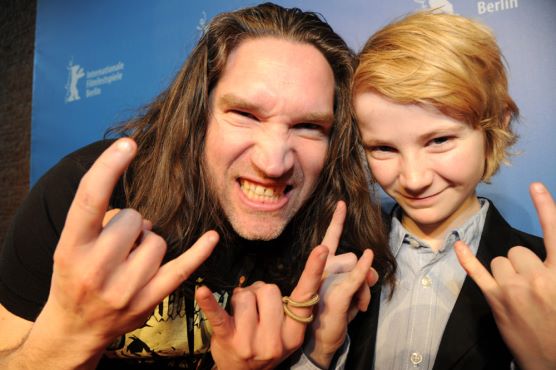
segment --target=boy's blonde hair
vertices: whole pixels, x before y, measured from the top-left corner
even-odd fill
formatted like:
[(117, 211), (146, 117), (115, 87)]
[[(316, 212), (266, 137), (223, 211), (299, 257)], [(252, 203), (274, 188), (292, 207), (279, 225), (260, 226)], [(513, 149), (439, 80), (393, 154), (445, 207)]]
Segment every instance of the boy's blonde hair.
[(512, 131), (511, 123), (518, 115), (518, 108), (510, 96), (503, 57), (492, 32), (484, 25), (461, 16), (428, 12), (418, 12), (409, 15), (384, 27), (368, 40), (359, 55), (359, 64), (354, 76), (353, 92), (373, 91), (397, 103), (432, 106), (445, 115), (480, 129), (486, 134), (486, 160), (483, 181), (487, 182), (498, 170), (501, 162), (506, 162), (509, 155), (508, 148), (516, 142), (518, 136)]

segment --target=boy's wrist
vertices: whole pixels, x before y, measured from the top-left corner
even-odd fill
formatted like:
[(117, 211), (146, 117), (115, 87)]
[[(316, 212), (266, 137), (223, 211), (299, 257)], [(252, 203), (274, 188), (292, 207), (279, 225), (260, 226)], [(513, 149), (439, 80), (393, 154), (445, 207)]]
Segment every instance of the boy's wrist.
[(319, 343), (312, 338), (306, 341), (302, 349), (304, 354), (313, 364), (322, 369), (329, 369), (334, 360), (335, 356), (339, 353), (347, 352), (347, 350), (349, 341), (346, 335), (343, 342), (338, 346), (323, 345), (322, 343)]

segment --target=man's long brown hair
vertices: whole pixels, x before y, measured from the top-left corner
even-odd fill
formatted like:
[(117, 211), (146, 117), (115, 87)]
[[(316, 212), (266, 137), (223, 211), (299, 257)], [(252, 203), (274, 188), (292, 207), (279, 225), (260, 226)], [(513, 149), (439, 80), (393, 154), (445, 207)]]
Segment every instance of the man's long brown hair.
[(388, 249), (379, 206), (370, 192), (362, 158), (359, 152), (359, 139), (350, 105), (350, 83), (353, 72), (354, 55), (345, 43), (318, 14), (294, 8), (287, 9), (271, 3), (265, 4), (217, 15), (208, 25), (200, 40), (170, 86), (149, 105), (141, 116), (124, 124), (118, 131), (135, 139), (138, 145), (138, 154), (125, 176), (125, 189), (128, 205), (138, 210), (155, 225), (155, 230), (165, 237), (169, 244), (169, 255), (174, 256), (186, 250), (205, 231), (213, 229), (219, 232), (222, 240), (217, 248), (222, 257), (208, 267), (208, 271), (226, 269), (225, 263), (231, 264), (236, 259), (228, 257), (238, 250), (239, 238), (232, 230), (211, 189), (203, 159), (208, 118), (210, 113), (209, 96), (219, 79), (230, 54), (243, 40), (264, 37), (274, 37), (313, 45), (324, 55), (332, 68), (335, 80), (335, 121), (330, 135), (329, 148), (324, 168), (314, 192), (286, 229), (287, 238), (282, 240), (277, 258), (271, 258), (276, 266), (264, 266), (273, 281), (288, 290), (296, 281), (310, 250), (321, 242), (338, 200), (345, 200), (349, 208), (342, 244), (360, 251), (365, 248), (372, 248), (375, 253), (374, 266), (386, 277), (391, 276), (395, 263)]

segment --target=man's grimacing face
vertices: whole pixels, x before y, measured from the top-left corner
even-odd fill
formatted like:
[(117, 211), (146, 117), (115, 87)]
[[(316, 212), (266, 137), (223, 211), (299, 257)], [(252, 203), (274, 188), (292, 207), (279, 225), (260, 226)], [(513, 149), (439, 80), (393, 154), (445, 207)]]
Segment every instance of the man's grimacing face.
[(332, 70), (325, 58), (314, 46), (270, 37), (243, 40), (230, 54), (221, 76), (210, 97), (211, 112), (209, 117), (204, 157), (206, 167), (219, 202), (235, 231), (244, 238), (254, 240), (270, 240), (279, 236), (292, 218), (312, 193), (323, 168), (329, 142), (329, 135), (334, 119), (334, 78)]

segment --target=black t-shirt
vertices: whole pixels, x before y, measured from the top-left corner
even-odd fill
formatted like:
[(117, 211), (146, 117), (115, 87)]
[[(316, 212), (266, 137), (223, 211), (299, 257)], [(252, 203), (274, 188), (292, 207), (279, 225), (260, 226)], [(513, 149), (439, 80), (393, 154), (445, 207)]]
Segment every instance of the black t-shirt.
[[(65, 157), (38, 181), (18, 211), (8, 233), (0, 255), (0, 303), (12, 313), (27, 320), (34, 321), (47, 300), (52, 274), (53, 254), (65, 222), (66, 215), (74, 196), (80, 180), (96, 159), (113, 141), (106, 140), (94, 143)], [(209, 352), (210, 336), (208, 332), (208, 324), (195, 302), (183, 293), (175, 292), (157, 306), (155, 310), (144, 326), (115, 340), (107, 350), (97, 369), (154, 368), (206, 368), (212, 363)], [(125, 208), (122, 184), (120, 180), (114, 191), (110, 205), (115, 208)], [(214, 295), (222, 306), (226, 307), (229, 295), (228, 291), (220, 291)], [(67, 345), (78, 346), (75, 342)]]
[[(82, 177), (103, 150), (110, 145), (111, 141), (102, 141), (90, 145), (67, 156), (45, 174), (35, 185), (17, 212), (8, 233), (0, 255), (0, 303), (16, 315), (31, 321), (35, 320), (46, 301), (49, 291), (52, 272), (53, 254), (65, 222), (66, 215)], [(121, 190), (121, 186), (117, 186), (115, 193)]]

